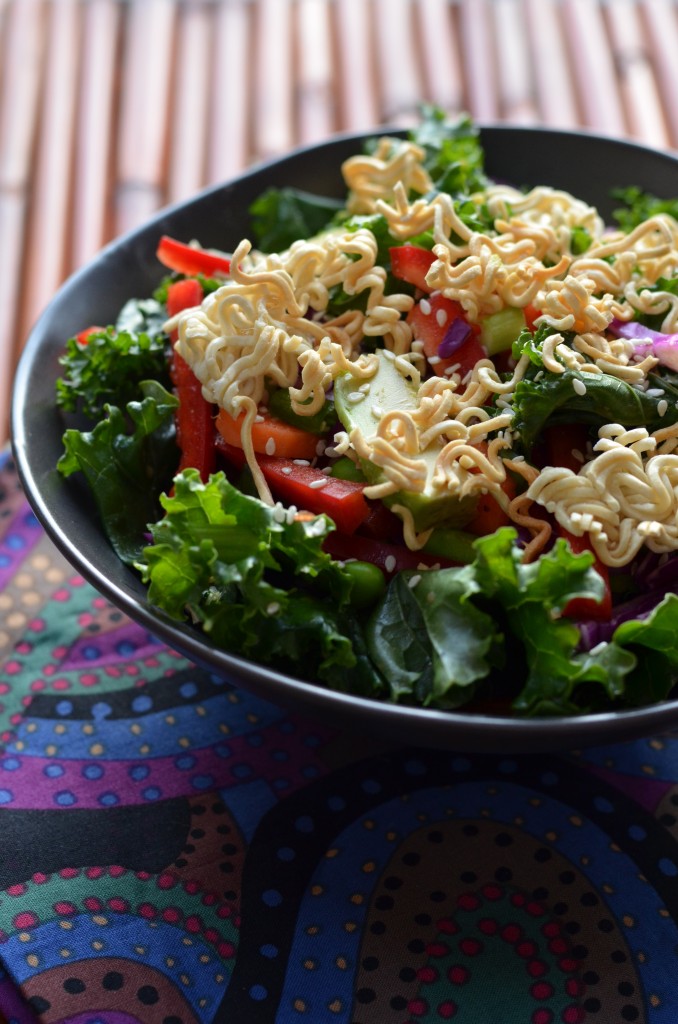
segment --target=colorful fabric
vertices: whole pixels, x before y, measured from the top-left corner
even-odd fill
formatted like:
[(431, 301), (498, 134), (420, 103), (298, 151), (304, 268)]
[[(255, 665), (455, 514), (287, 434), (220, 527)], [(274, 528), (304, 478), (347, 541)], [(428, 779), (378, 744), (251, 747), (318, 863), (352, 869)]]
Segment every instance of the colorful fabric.
[(10, 1024), (240, 1024), (325, 1024), (498, 1024), (667, 1024), (678, 1019), (678, 742), (670, 735), (556, 756), (478, 756), (400, 747), (336, 730), (260, 699), (188, 662), (117, 611), (68, 566), (47, 539), (26, 502), (7, 454), (0, 464), (0, 1011)]

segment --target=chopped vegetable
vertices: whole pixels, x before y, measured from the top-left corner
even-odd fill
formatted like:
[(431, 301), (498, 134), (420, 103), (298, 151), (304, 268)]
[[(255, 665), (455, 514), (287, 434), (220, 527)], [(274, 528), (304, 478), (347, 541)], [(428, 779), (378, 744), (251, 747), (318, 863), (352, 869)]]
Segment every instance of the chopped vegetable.
[(202, 274), (209, 277), (221, 275), (226, 276), (230, 273), (230, 258), (226, 254), (218, 253), (203, 249), (196, 245), (191, 245), (184, 243), (165, 235), (160, 238), (156, 254), (159, 261), (169, 269), (181, 274), (190, 275)]

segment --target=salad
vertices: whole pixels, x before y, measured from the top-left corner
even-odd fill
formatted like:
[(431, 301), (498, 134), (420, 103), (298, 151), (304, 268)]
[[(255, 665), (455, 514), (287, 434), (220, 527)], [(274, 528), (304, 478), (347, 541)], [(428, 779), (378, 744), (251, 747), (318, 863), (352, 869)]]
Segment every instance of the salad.
[(346, 196), (341, 201), (286, 189), (269, 191), (252, 204), (252, 234), (227, 253), (169, 237), (158, 239), (158, 259), (166, 273), (154, 295), (129, 300), (111, 326), (86, 325), (65, 347), (56, 399), (65, 414), (87, 419), (64, 430), (61, 474), (84, 473), (108, 536), (119, 557), (142, 575), (152, 604), (200, 629), (217, 647), (332, 688), (378, 699), (442, 708), (490, 709), (523, 716), (566, 715), (664, 700), (678, 677), (678, 202), (655, 199), (634, 187), (617, 190), (614, 224), (578, 197), (542, 184), (523, 189), (488, 179), (478, 130), (467, 117), (454, 121), (429, 108), (408, 137), (377, 137), (342, 165)]

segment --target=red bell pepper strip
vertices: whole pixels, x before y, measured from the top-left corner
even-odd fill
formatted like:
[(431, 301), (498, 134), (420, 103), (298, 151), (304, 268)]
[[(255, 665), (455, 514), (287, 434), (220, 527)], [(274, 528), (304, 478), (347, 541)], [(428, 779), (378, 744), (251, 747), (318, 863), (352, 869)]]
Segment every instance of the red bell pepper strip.
[(77, 343), (83, 346), (87, 345), (91, 336), (105, 331), (104, 327), (93, 325), (81, 331), (75, 336)]
[(426, 283), (426, 275), (436, 257), (432, 251), (410, 244), (390, 248), (391, 271), (394, 277), (411, 284), (426, 292), (431, 292), (431, 288)]
[(457, 365), (462, 379), (475, 365), (480, 359), (487, 358), (486, 350), (479, 340), (480, 326), (470, 323), (471, 331), (468, 337), (456, 351), (448, 358), (441, 358), (438, 354), (439, 348), (452, 322), (459, 317), (466, 321), (466, 314), (460, 304), (436, 292), (413, 306), (407, 317), (407, 322), (412, 326), (414, 339), (422, 341), (424, 353), (431, 362), (431, 367), (437, 375), (444, 376), (447, 368)]
[(157, 247), (156, 254), (159, 261), (170, 270), (190, 276), (201, 274), (205, 276), (224, 276), (229, 274), (231, 262), (229, 257), (183, 243), (168, 236), (162, 236)]
[[(212, 405), (203, 396), (200, 383), (190, 367), (172, 346), (170, 373), (179, 403), (176, 416), (177, 442), (181, 452), (178, 472), (188, 468), (197, 468), (204, 483), (215, 467), (214, 435), (215, 431)], [(168, 289), (167, 302), (168, 315), (172, 316), (185, 309), (199, 305), (203, 297), (203, 289), (197, 280), (188, 279), (172, 283)], [(176, 342), (176, 332), (172, 332), (172, 342)]]
[[(257, 462), (274, 496), (278, 499), (315, 514), (323, 513), (329, 516), (343, 533), (352, 534), (368, 517), (369, 507), (363, 493), (364, 487), (361, 483), (334, 478), (309, 465), (299, 465), (293, 460), (257, 453)], [(216, 448), (234, 467), (243, 468), (246, 463), (245, 455), (242, 449), (227, 443), (217, 434)]]

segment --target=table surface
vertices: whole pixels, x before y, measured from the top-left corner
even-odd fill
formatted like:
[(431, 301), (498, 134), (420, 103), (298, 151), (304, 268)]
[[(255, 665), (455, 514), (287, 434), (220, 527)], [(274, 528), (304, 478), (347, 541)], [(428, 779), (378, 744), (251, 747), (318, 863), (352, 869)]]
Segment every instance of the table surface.
[[(6, 448), (0, 458), (0, 1024), (191, 1024), (195, 1022), (403, 1024), (452, 1020), (472, 1024), (663, 1024), (678, 1020), (678, 745), (671, 735), (554, 756), (472, 756), (396, 747), (334, 730), (259, 699), (188, 663), (115, 610), (65, 563), (33, 517)], [(157, 208), (292, 147), (342, 131), (411, 120), (421, 99), (489, 121), (532, 122), (624, 135), (664, 148), (678, 146), (678, 3), (670, 0), (257, 0), (0, 0), (0, 437), (4, 436), (12, 372), (28, 328), (62, 280), (113, 236), (136, 226)]]

